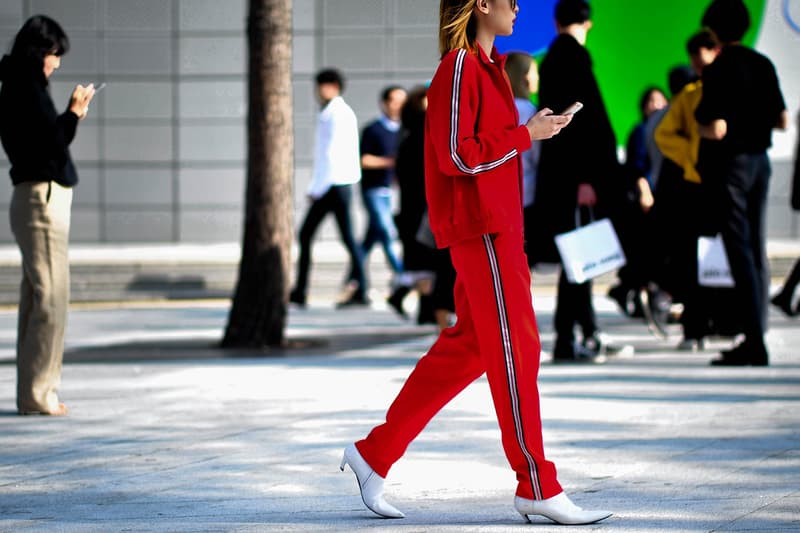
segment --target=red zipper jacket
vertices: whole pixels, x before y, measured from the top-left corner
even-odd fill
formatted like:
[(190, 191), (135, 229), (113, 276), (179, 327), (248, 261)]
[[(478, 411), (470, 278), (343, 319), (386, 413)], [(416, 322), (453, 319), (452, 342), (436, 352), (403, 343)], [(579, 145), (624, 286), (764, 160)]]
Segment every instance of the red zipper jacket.
[(525, 126), (518, 126), (517, 112), (509, 82), (504, 70), (505, 57), (493, 49), (491, 60), (477, 45), (475, 52), (459, 49), (448, 52), (441, 61), (427, 94), (428, 102), (425, 137), (425, 178), (430, 224), (438, 246), (444, 248), (461, 241), (492, 233), (523, 231), (522, 199), (522, 169), (519, 155), (531, 146), (530, 134)]

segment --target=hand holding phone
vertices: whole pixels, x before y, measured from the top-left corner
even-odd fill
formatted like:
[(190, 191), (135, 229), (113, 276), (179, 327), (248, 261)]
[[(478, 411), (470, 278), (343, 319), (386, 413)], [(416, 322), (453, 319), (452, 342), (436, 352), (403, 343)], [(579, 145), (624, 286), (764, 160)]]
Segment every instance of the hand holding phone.
[(545, 108), (536, 113), (526, 124), (526, 126), (529, 132), (531, 141), (548, 139), (559, 133), (562, 129), (568, 125), (572, 118), (571, 115), (559, 115), (553, 114), (551, 109)]
[(88, 111), (88, 107), (95, 93), (95, 90), (91, 84), (87, 86), (77, 85), (74, 89), (70, 97), (69, 110), (71, 111), (81, 119), (85, 118)]
[(561, 115), (567, 116), (568, 115), (573, 115), (579, 111), (583, 108), (583, 104), (580, 102), (576, 101), (561, 113)]

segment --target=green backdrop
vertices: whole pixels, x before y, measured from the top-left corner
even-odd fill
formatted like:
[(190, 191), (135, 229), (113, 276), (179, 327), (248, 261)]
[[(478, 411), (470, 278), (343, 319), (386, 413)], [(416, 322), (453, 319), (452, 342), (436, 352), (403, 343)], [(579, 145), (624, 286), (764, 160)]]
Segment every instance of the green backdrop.
[[(620, 145), (624, 145), (631, 130), (640, 119), (638, 103), (641, 94), (646, 87), (655, 85), (667, 90), (667, 73), (675, 65), (688, 63), (685, 45), (688, 38), (699, 29), (702, 16), (708, 2), (695, 0), (669, 0), (661, 2), (654, 2), (643, 0), (594, 0), (592, 4), (594, 26), (588, 35), (587, 48), (593, 57), (595, 72)], [(755, 43), (764, 13), (766, 0), (745, 0), (752, 18), (751, 28), (744, 41), (751, 46)]]

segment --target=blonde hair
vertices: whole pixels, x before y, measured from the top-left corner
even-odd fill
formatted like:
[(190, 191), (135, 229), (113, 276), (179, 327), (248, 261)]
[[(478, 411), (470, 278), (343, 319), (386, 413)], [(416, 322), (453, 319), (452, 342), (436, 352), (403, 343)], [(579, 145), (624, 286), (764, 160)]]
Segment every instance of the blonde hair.
[(477, 36), (475, 15), (474, 14), (475, 0), (441, 0), (440, 5), (439, 48), (442, 57), (452, 50), (464, 48), (471, 51), (475, 40)]

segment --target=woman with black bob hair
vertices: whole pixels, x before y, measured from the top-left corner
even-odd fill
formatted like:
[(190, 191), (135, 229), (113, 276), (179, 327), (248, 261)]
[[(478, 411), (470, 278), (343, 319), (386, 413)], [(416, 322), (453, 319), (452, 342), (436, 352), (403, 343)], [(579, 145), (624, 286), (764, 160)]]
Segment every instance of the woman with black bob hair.
[(21, 284), (18, 316), (17, 361), (17, 407), (20, 414), (66, 415), (68, 410), (59, 400), (57, 392), (60, 383), (69, 292), (68, 238), (73, 187), (79, 179), (68, 148), (75, 136), (78, 122), (85, 117), (95, 92), (94, 85), (77, 86), (72, 93), (66, 111), (58, 114), (49, 92), (49, 78), (60, 66), (61, 58), (69, 49), (69, 41), (65, 32), (56, 21), (43, 15), (37, 15), (27, 20), (16, 36), (10, 53), (0, 61), (0, 139), (11, 164), (10, 175), (14, 186), (10, 207), (11, 228), (21, 252), (23, 278)]
[(59, 57), (65, 55), (69, 50), (70, 45), (67, 35), (58, 23), (49, 17), (42, 15), (38, 15), (30, 18), (23, 26), (18, 33), (13, 44), (11, 53), (12, 57), (29, 59), (33, 62), (44, 60), (45, 56), (51, 53)]

